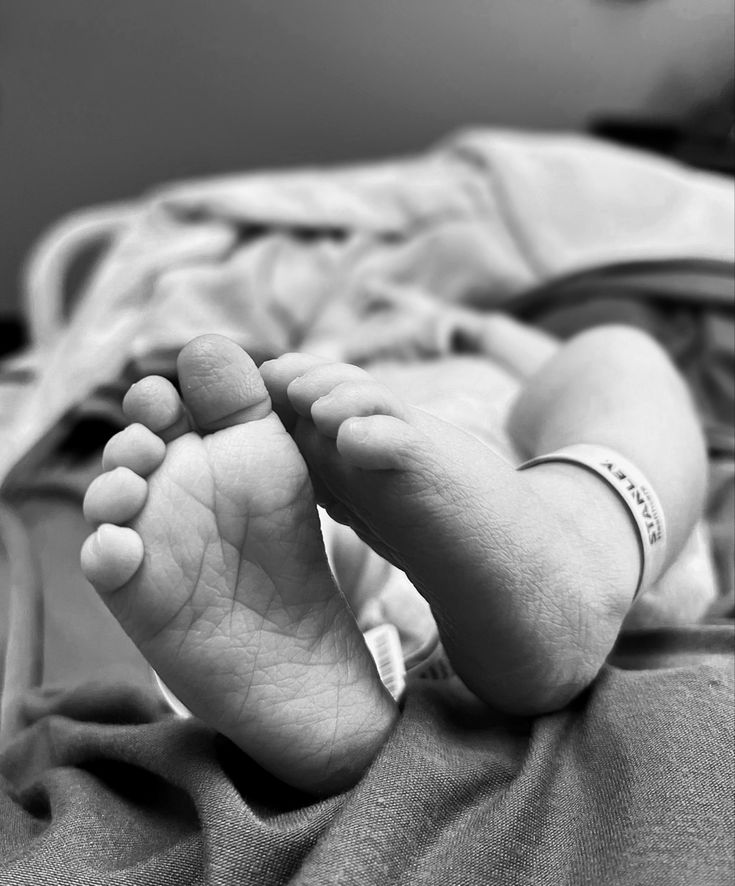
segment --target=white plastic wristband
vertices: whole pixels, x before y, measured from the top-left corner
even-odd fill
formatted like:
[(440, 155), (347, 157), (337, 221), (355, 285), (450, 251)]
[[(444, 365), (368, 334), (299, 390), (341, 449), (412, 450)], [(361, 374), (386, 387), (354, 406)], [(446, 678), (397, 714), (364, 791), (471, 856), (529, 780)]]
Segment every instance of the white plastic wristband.
[(542, 463), (561, 462), (577, 465), (597, 474), (610, 485), (627, 507), (637, 532), (641, 557), (639, 578), (634, 597), (661, 573), (666, 551), (666, 529), (663, 511), (657, 496), (641, 471), (617, 452), (602, 446), (590, 444), (573, 444), (547, 454), (536, 457), (518, 466), (519, 471)]

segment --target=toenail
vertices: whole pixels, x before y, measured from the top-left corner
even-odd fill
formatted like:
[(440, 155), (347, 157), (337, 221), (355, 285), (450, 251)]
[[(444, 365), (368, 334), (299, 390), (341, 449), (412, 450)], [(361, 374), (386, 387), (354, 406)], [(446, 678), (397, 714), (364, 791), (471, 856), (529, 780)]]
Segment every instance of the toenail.
[(369, 436), (369, 424), (368, 417), (353, 417), (346, 420), (343, 427), (349, 427), (349, 433), (355, 442), (365, 442)]

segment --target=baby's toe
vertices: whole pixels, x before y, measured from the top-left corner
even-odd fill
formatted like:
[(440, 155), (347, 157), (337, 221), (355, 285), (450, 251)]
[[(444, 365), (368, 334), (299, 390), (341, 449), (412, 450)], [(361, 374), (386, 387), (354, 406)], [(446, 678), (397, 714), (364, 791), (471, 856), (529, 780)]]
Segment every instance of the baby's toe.
[(90, 485), (85, 496), (83, 508), (85, 519), (93, 525), (105, 523), (120, 524), (128, 522), (136, 517), (144, 506), (148, 492), (148, 486), (145, 480), (127, 467), (118, 467), (95, 478)]
[(147, 477), (160, 466), (164, 459), (166, 451), (166, 446), (162, 439), (142, 424), (136, 423), (130, 425), (112, 437), (105, 447), (102, 457), (102, 466), (105, 471), (110, 471), (118, 467), (124, 467), (128, 468), (141, 477)]
[(343, 383), (352, 381), (359, 382), (371, 381), (370, 375), (364, 370), (354, 365), (341, 363), (327, 363), (314, 366), (293, 380), (287, 387), (287, 396), (293, 408), (302, 416), (310, 417), (313, 404), (319, 399), (326, 396), (335, 388)]
[(130, 422), (138, 422), (162, 438), (164, 442), (168, 442), (191, 430), (190, 421), (180, 396), (171, 382), (160, 376), (148, 376), (132, 386), (123, 399), (123, 412)]
[(340, 425), (336, 440), (337, 450), (344, 461), (354, 466), (368, 470), (407, 470), (417, 466), (426, 467), (426, 462), (430, 454), (429, 440), (423, 432), (405, 421), (391, 415), (378, 414), (365, 417), (350, 417)]
[(100, 593), (110, 592), (119, 589), (131, 579), (141, 565), (144, 554), (143, 542), (137, 532), (129, 528), (104, 524), (84, 542), (81, 553), (81, 568), (85, 576)]
[(264, 418), (271, 414), (271, 401), (263, 380), (251, 357), (235, 342), (221, 335), (210, 334), (197, 337), (182, 348), (177, 361), (178, 374), (183, 397), (196, 427), (203, 432), (212, 432)]
[(349, 418), (376, 415), (392, 416), (398, 419), (405, 419), (405, 411), (402, 403), (387, 387), (367, 378), (359, 380), (342, 382), (334, 387), (330, 392), (316, 400), (311, 407), (311, 418), (321, 433), (336, 439), (341, 424)]
[(291, 428), (298, 416), (288, 397), (287, 391), (290, 384), (297, 378), (313, 367), (324, 364), (326, 360), (312, 355), (300, 353), (287, 353), (275, 359), (264, 362), (260, 367), (260, 374), (270, 395), (274, 410), (287, 428)]
[(260, 372), (273, 401), (281, 403), (287, 401), (286, 390), (290, 383), (311, 369), (329, 363), (324, 359), (314, 355), (296, 352), (289, 352), (261, 364)]

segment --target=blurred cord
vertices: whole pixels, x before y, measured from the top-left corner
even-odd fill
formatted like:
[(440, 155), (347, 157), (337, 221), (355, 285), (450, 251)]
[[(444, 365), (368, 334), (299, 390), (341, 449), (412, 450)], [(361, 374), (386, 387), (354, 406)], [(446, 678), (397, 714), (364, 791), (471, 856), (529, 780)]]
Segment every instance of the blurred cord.
[(24, 312), (32, 345), (41, 346), (52, 343), (67, 322), (66, 288), (67, 276), (74, 261), (82, 254), (106, 244), (140, 211), (138, 205), (132, 202), (101, 206), (78, 211), (63, 218), (51, 227), (36, 241), (25, 262), (23, 277)]
[(20, 518), (7, 502), (0, 501), (0, 542), (5, 550), (9, 565), (10, 577), (7, 637), (0, 690), (0, 749), (8, 744), (24, 725), (20, 704), (25, 692), (42, 685), (44, 657), (44, 597), (38, 561), (33, 553), (28, 531)]

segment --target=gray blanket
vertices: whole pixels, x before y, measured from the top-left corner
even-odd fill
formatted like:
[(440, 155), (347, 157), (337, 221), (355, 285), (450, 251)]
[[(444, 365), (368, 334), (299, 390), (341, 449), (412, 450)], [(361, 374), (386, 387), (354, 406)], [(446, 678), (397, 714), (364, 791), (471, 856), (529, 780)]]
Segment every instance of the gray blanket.
[(640, 634), (626, 639), (593, 687), (566, 711), (536, 719), (506, 718), (443, 694), (440, 683), (410, 687), (398, 728), (361, 783), (348, 793), (318, 803), (281, 785), (201, 724), (161, 717), (154, 701), (137, 689), (91, 684), (66, 693), (27, 700), (27, 728), (0, 758), (0, 883), (14, 886), (123, 884), (150, 886), (197, 884), (360, 884), (555, 886), (574, 884), (629, 886), (729, 886), (733, 879), (733, 625), (723, 624)]

